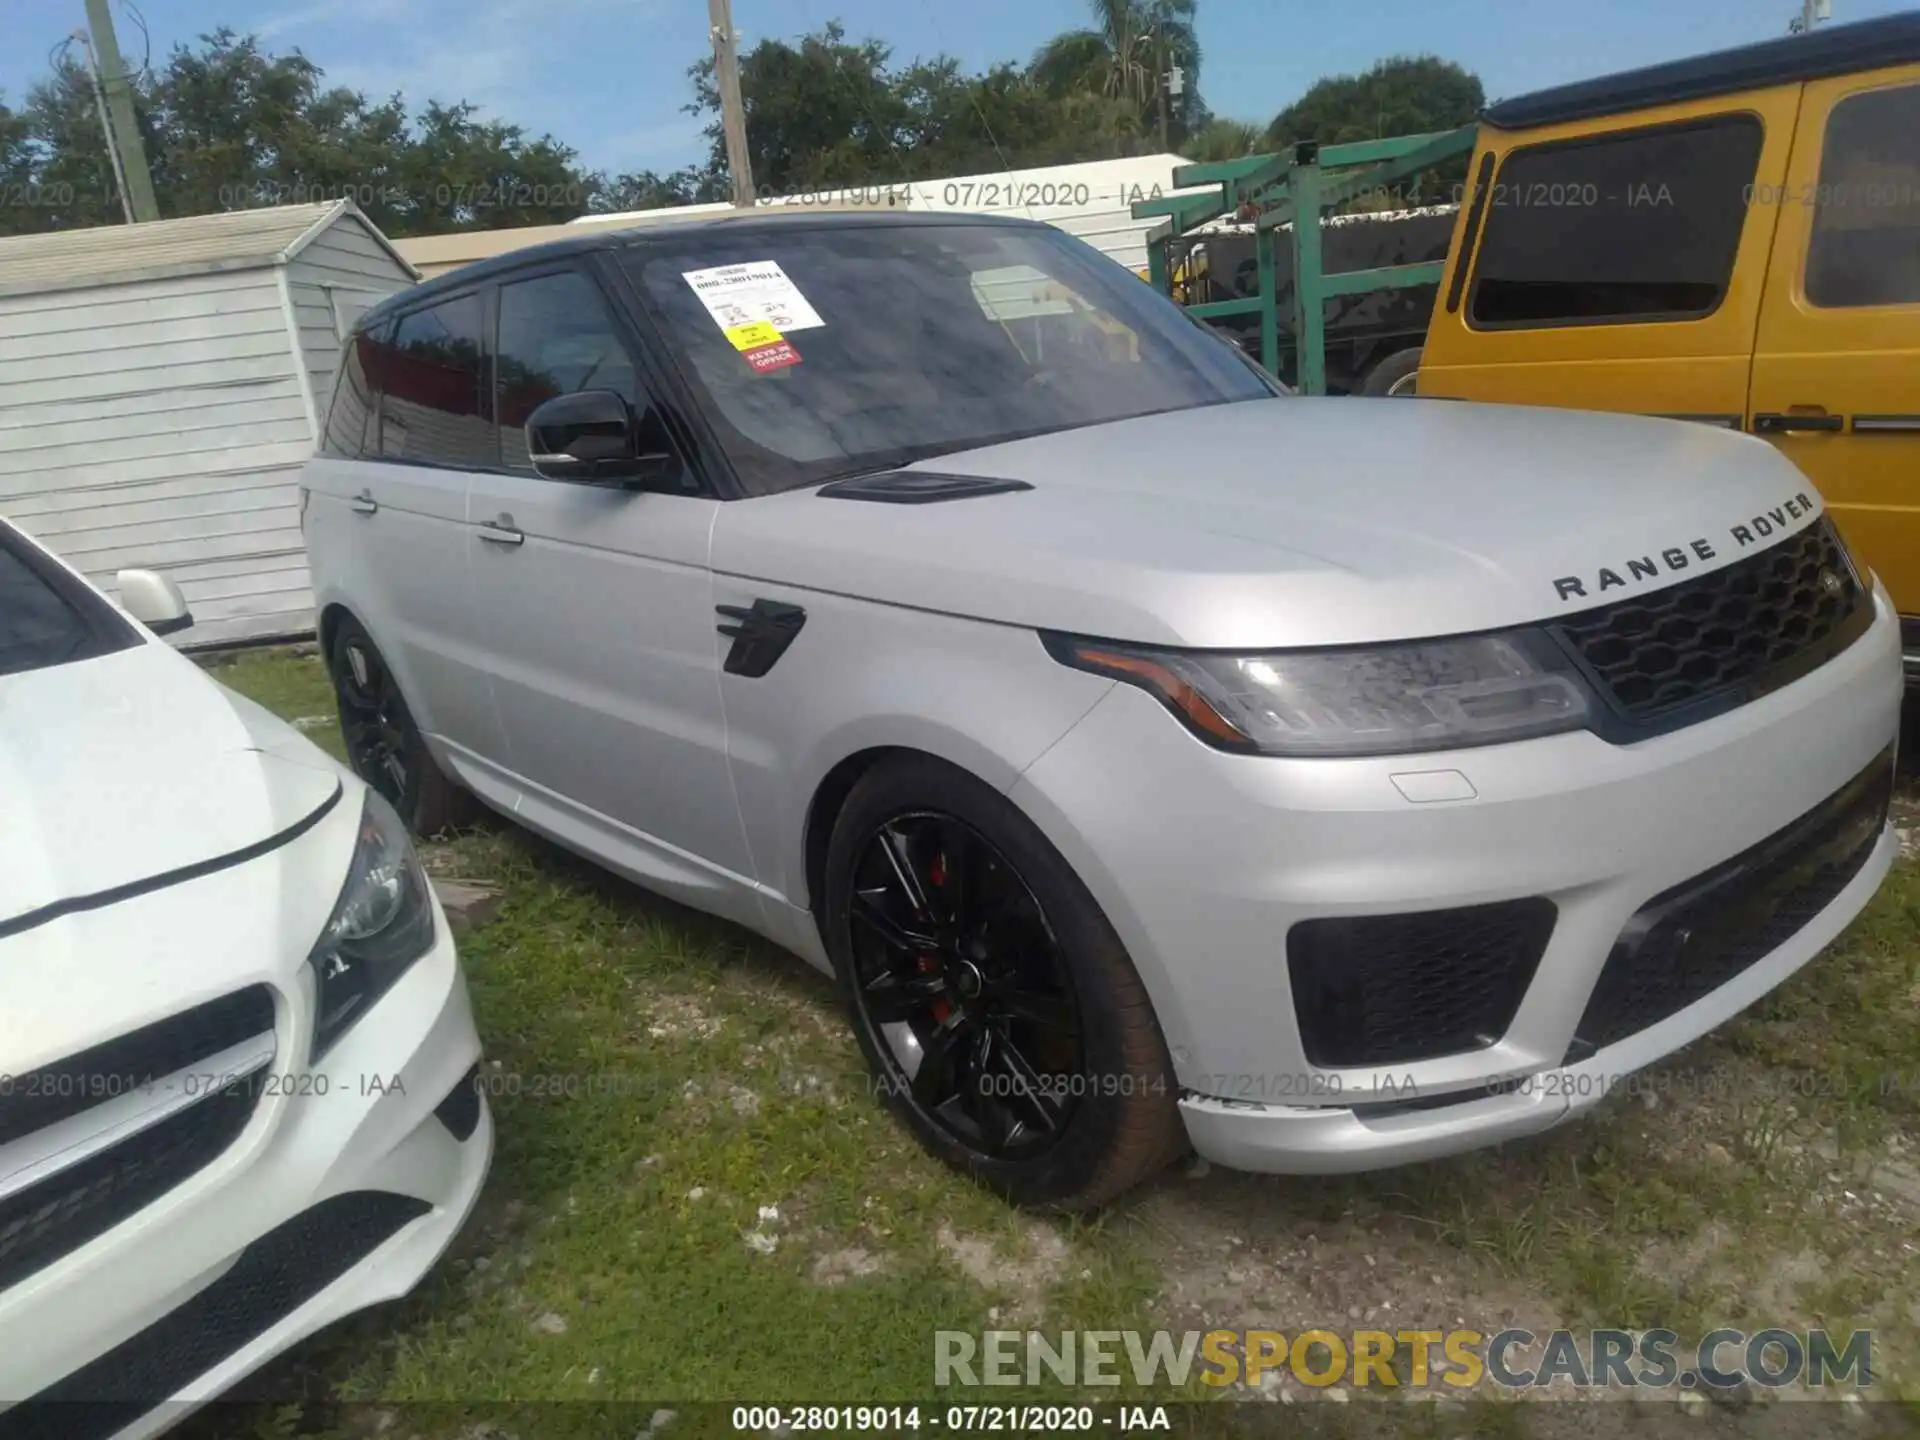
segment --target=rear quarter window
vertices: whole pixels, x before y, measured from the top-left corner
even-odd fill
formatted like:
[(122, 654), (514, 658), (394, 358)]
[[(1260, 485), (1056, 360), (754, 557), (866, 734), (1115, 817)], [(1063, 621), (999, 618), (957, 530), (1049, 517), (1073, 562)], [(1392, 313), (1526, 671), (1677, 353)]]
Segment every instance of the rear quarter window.
[(1822, 308), (1847, 308), (1920, 303), (1920, 83), (1853, 94), (1834, 106), (1827, 123), (1805, 279), (1807, 300)]
[(380, 351), (380, 336), (386, 327), (382, 326), (373, 331), (355, 330), (343, 343), (340, 365), (332, 401), (322, 435), (322, 453), (337, 458), (358, 459), (364, 454), (369, 423), (374, 411), (374, 363)]
[(1515, 328), (1700, 319), (1718, 309), (1731, 278), (1765, 133), (1758, 117), (1743, 114), (1518, 148), (1509, 154), (1488, 188), (1484, 228), (1467, 312), (1475, 328)]

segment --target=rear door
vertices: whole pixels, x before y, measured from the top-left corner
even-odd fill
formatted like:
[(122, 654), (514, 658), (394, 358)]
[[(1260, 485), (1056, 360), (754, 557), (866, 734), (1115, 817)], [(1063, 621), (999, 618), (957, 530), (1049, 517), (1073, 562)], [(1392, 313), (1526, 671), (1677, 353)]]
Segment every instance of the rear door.
[(1920, 651), (1920, 536), (1920, 65), (1819, 81), (1807, 85), (1800, 132), (1780, 201), (1780, 219), (1753, 369), (1750, 423), (1780, 446), (1819, 486), (1857, 557), (1881, 575), (1906, 621), (1907, 651)]
[(1741, 423), (1776, 207), (1750, 202), (1778, 187), (1785, 174), (1801, 87), (1787, 86), (1600, 121), (1574, 121), (1513, 134), (1485, 127), (1474, 174), (1481, 194), (1467, 197), (1451, 271), (1432, 319), (1418, 383), (1420, 394), (1684, 417), (1733, 428)]
[(442, 750), (486, 754), (498, 747), (498, 729), (484, 670), (474, 665), (466, 531), (467, 484), (473, 469), (492, 463), (492, 432), (481, 417), (483, 302), (479, 291), (466, 291), (411, 310), (354, 339), (344, 360), (320, 455), (309, 469), (306, 535), (321, 604), (342, 603), (365, 625), (396, 675), (417, 724)]

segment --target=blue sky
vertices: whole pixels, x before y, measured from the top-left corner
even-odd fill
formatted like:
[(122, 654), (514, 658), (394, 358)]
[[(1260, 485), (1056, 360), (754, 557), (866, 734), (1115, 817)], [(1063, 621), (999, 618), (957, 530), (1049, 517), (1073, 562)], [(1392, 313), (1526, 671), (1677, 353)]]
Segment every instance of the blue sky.
[[(673, 168), (703, 153), (699, 122), (680, 111), (690, 94), (684, 71), (707, 46), (705, 0), (130, 0), (113, 0), (123, 51), (136, 64), (146, 48), (132, 11), (144, 16), (155, 54), (221, 25), (258, 34), (275, 50), (300, 48), (336, 82), (381, 95), (399, 89), (416, 105), (429, 98), (473, 100), (495, 115), (572, 143), (588, 166), (612, 171)], [(1478, 71), (1493, 99), (1609, 71), (1783, 34), (1798, 0), (1345, 0), (1199, 0), (1203, 93), (1216, 112), (1264, 122), (1322, 75), (1359, 70), (1393, 53), (1436, 53)], [(885, 39), (900, 60), (945, 51), (974, 68), (1002, 58), (1025, 59), (1047, 36), (1085, 22), (1083, 0), (734, 0), (734, 18), (748, 45), (763, 36), (792, 37), (837, 17), (853, 36)], [(45, 68), (46, 55), (83, 17), (82, 0), (8, 0), (0, 6), (0, 95), (15, 103)], [(1914, 0), (1832, 0), (1836, 22), (1890, 13)]]

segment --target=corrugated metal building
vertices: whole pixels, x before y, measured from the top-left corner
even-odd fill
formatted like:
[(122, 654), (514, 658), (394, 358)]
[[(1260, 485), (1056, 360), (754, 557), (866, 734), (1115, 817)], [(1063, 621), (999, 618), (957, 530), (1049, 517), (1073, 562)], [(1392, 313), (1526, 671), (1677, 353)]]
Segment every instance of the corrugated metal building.
[(301, 634), (312, 629), (311, 597), (298, 518), (296, 475), (312, 449), (333, 388), (342, 335), (363, 309), (418, 278), (412, 267), (350, 202), (228, 212), (176, 220), (0, 239), (0, 511), (109, 589), (117, 569), (136, 565), (167, 572), (181, 584), (198, 622), (181, 640), (195, 646)]

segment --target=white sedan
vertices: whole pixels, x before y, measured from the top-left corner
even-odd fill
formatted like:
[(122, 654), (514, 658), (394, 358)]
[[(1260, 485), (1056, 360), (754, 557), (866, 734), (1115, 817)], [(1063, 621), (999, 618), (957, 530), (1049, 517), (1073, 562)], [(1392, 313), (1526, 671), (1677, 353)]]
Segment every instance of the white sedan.
[(147, 572), (122, 572), (123, 605), (153, 628), (137, 625), (58, 560), (0, 521), (0, 1209), (0, 1408), (0, 1434), (146, 1435), (164, 1428), (282, 1350), (344, 1314), (410, 1291), (450, 1243), (478, 1196), (492, 1152), (492, 1122), (469, 1076), (480, 1054), (463, 976), (442, 914), (399, 821), (387, 803), (269, 712), (221, 687), (156, 636), (192, 623), (176, 587)]

